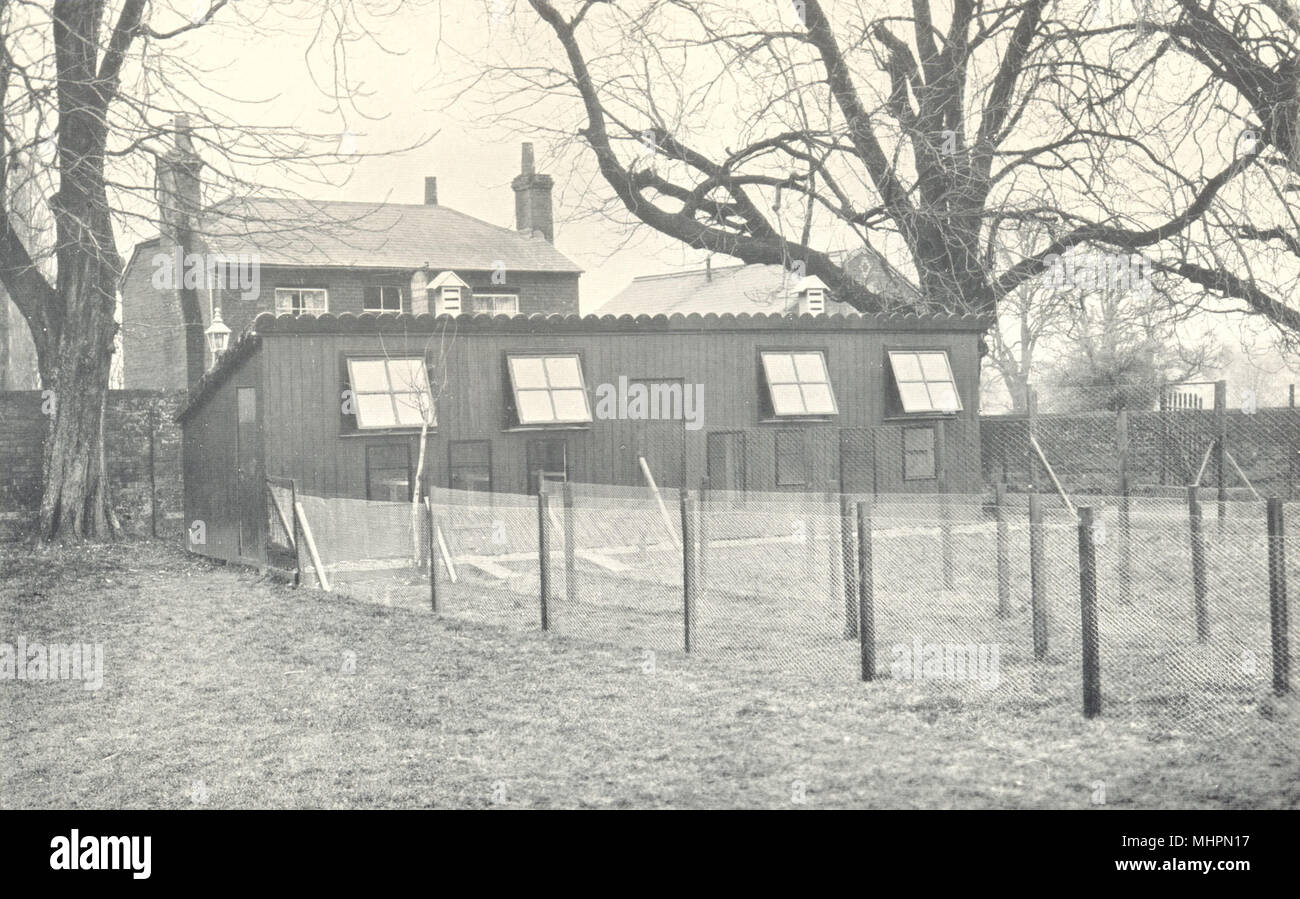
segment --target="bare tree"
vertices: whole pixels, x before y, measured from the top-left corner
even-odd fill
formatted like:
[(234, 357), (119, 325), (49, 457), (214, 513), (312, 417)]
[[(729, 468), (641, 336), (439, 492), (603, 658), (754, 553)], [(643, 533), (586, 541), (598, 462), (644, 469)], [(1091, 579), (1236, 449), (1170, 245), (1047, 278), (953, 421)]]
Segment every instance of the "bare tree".
[[(116, 245), (115, 226), (164, 226), (154, 202), (154, 162), (172, 149), (174, 117), (188, 113), (212, 180), (237, 197), (259, 189), (255, 173), (265, 166), (296, 166), (300, 178), (324, 182), (323, 165), (356, 161), (360, 154), (338, 152), (338, 134), (309, 134), (295, 128), (250, 126), (219, 106), (238, 102), (208, 87), (187, 40), (227, 23), (214, 39), (235, 39), (242, 29), (269, 30), (270, 11), (294, 17), (271, 0), (257, 5), (208, 0), (186, 17), (165, 5), (139, 0), (55, 0), (51, 8), (29, 3), (0, 4), (0, 274), (0, 280), (27, 322), (36, 346), (41, 383), (50, 393), (53, 419), (45, 445), (43, 493), (39, 521), (40, 540), (111, 536), (115, 532), (105, 468), (104, 419), (115, 333), (114, 306), (123, 264)], [(362, 95), (343, 62), (346, 45), (366, 37), (364, 0), (306, 7), (301, 23), (333, 65), (320, 84), (341, 109)], [(10, 202), (23, 189), (47, 198), (45, 210), (30, 211)]]

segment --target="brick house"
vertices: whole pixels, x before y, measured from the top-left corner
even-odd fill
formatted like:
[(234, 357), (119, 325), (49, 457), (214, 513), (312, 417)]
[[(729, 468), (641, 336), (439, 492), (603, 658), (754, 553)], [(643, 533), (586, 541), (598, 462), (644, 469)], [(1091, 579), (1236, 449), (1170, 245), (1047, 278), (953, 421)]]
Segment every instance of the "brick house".
[(157, 180), (161, 234), (134, 247), (121, 282), (125, 387), (129, 389), (186, 389), (193, 386), (213, 362), (204, 336), (217, 314), (235, 339), (261, 314), (462, 313), (522, 314), (578, 312), (580, 268), (553, 247), (552, 178), (534, 171), (532, 145), (523, 144), (521, 173), (511, 182), (516, 200), (516, 228), (499, 227), (438, 204), (436, 178), (426, 178), (423, 204), (337, 202), (260, 198), (230, 198), (200, 211), (201, 166), (184, 119), (177, 120), (176, 147), (159, 162)]

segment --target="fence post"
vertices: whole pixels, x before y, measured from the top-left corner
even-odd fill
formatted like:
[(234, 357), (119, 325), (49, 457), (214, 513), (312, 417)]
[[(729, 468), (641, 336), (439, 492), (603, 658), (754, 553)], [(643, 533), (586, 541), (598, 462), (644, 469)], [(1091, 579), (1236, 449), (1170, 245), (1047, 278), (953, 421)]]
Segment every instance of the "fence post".
[(858, 627), (862, 681), (874, 680), (875, 656), (874, 600), (871, 503), (862, 501), (857, 503), (858, 563)]
[(539, 483), (538, 504), (538, 548), (540, 572), (540, 605), (541, 627), (544, 631), (549, 629), (549, 619), (548, 610), (550, 586), (550, 559), (551, 539), (549, 518), (550, 514), (549, 499), (543, 482)]
[(698, 561), (697, 550), (695, 546), (695, 526), (692, 520), (694, 512), (693, 505), (687, 489), (683, 487), (680, 491), (680, 505), (683, 563), (683, 645), (685, 653), (690, 653), (692, 646), (692, 628), (697, 585), (697, 573), (696, 566)]
[(840, 543), (845, 611), (845, 622), (844, 635), (846, 639), (858, 638), (858, 613), (857, 606), (856, 563), (854, 555), (854, 526), (852, 504), (848, 495), (840, 494)]
[(1284, 526), (1284, 508), (1281, 498), (1273, 497), (1267, 501), (1267, 520), (1269, 544), (1268, 560), (1270, 589), (1270, 625), (1274, 694), (1281, 696), (1289, 693), (1290, 658), (1289, 653), (1288, 606), (1286, 583), (1286, 560)]
[(1010, 580), (1008, 526), (1006, 516), (1006, 483), (998, 483), (995, 487), (996, 546), (997, 608), (998, 618), (1007, 618), (1010, 614)]
[(1037, 415), (1038, 399), (1036, 389), (1026, 386), (1026, 406), (1027, 440), (1026, 444), (1027, 458), (1028, 491), (1032, 493), (1036, 492), (1037, 474), (1037, 455), (1033, 447), (1037, 436)]
[(576, 527), (574, 501), (571, 482), (565, 481), (562, 487), (565, 586), (566, 608), (573, 609), (576, 604)]
[(1120, 543), (1119, 548), (1119, 570), (1120, 602), (1129, 603), (1132, 599), (1130, 479), (1130, 455), (1131, 447), (1128, 411), (1121, 409), (1117, 414), (1117, 433)]
[(1217, 519), (1220, 534), (1222, 534), (1225, 524), (1227, 505), (1226, 466), (1225, 458), (1227, 454), (1227, 380), (1219, 380), (1215, 382), (1214, 395), (1215, 440), (1214, 459), (1218, 489), (1218, 497)]
[(1209, 634), (1205, 553), (1201, 504), (1198, 499), (1197, 487), (1193, 485), (1188, 487), (1188, 512), (1191, 547), (1193, 592), (1198, 642), (1203, 643), (1207, 642)]
[(1170, 424), (1168, 413), (1168, 398), (1167, 387), (1162, 380), (1160, 388), (1159, 415), (1161, 426), (1161, 436), (1160, 483), (1162, 487), (1168, 484), (1169, 462), (1169, 443), (1171, 439)]
[(1032, 631), (1035, 660), (1045, 659), (1048, 645), (1048, 626), (1046, 602), (1046, 567), (1041, 498), (1036, 491), (1029, 494), (1029, 527)]
[(834, 529), (835, 495), (832, 491), (825, 491), (824, 496), (824, 501), (826, 512), (826, 539), (828, 587), (829, 598), (831, 603), (837, 602), (841, 594), (841, 583), (842, 569), (839, 557), (839, 544), (835, 539)]
[(433, 508), (432, 499), (430, 497), (428, 521), (428, 529), (429, 535), (428, 542), (429, 564), (430, 595), (431, 611), (435, 613), (439, 612), (437, 567), (438, 561), (437, 532), (438, 521)]
[(952, 515), (947, 466), (946, 433), (945, 423), (941, 421), (936, 424), (936, 463), (938, 468), (940, 494), (940, 520), (941, 540), (940, 555), (942, 570), (942, 582), (946, 590), (954, 590), (954, 569), (951, 519)]
[(1102, 702), (1100, 676), (1099, 643), (1096, 600), (1097, 587), (1094, 536), (1094, 516), (1092, 507), (1079, 507), (1078, 541), (1079, 556), (1082, 644), (1083, 709), (1085, 717), (1092, 718), (1101, 714)]

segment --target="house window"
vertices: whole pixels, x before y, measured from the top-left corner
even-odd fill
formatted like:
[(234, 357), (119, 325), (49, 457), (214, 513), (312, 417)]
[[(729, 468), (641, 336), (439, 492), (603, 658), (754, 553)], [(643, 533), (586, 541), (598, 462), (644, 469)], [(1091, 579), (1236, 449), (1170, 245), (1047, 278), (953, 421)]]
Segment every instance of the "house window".
[(936, 442), (936, 433), (934, 427), (909, 427), (903, 429), (903, 480), (931, 480), (937, 477)]
[(452, 489), (491, 492), (492, 488), (491, 465), (491, 442), (486, 440), (452, 441), (449, 445), (449, 485)]
[(775, 433), (775, 474), (777, 486), (805, 486), (807, 482), (807, 457), (804, 430), (782, 430)]
[(541, 481), (562, 482), (567, 481), (567, 445), (565, 439), (555, 438), (540, 438), (527, 441), (526, 448), (526, 467), (529, 492), (536, 495), (539, 491)]
[(543, 356), (508, 356), (507, 360), (512, 388), (516, 421), (520, 426), (538, 426), (589, 423), (593, 420), (584, 382), (580, 360), (577, 354)]
[(366, 500), (394, 502), (409, 502), (412, 497), (412, 477), (409, 443), (396, 443), (372, 444), (365, 446), (366, 484)]
[(404, 302), (404, 289), (399, 285), (374, 285), (366, 287), (363, 303), (363, 311), (381, 313), (399, 313), (403, 310)]
[(762, 351), (761, 356), (764, 376), (767, 383), (771, 412), (776, 417), (795, 417), (828, 416), (837, 414), (837, 408), (823, 353), (819, 351), (803, 352)]
[(472, 312), (494, 315), (516, 315), (519, 311), (519, 298), (517, 294), (487, 294), (475, 293), (472, 298)]
[(275, 288), (275, 301), (276, 315), (285, 314), (298, 315), (303, 314), (320, 315), (328, 312), (328, 292), (324, 289), (288, 288)]
[(888, 351), (890, 366), (903, 414), (955, 413), (962, 408), (946, 350), (932, 351)]
[(347, 362), (352, 399), (355, 409), (356, 427), (363, 430), (402, 427), (418, 427), (427, 422), (431, 426), (436, 425), (436, 412), (423, 359), (417, 358), (377, 359), (373, 358), (349, 358)]

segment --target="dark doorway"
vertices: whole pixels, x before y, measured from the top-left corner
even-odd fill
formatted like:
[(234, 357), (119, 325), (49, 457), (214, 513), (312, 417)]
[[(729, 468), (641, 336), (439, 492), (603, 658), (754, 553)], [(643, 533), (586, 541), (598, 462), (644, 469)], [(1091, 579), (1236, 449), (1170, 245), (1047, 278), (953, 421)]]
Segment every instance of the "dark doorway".
[(746, 489), (745, 436), (743, 432), (716, 432), (707, 434), (706, 451), (706, 470), (710, 489), (742, 492)]

